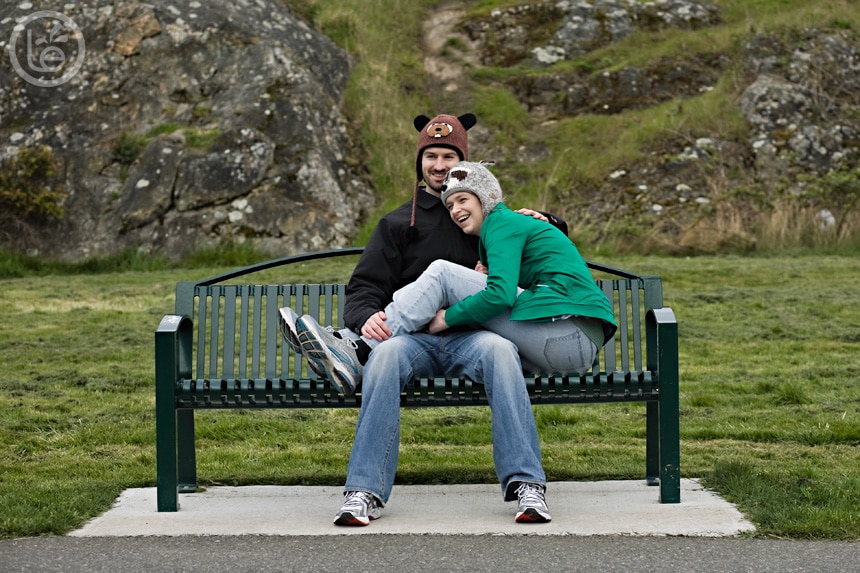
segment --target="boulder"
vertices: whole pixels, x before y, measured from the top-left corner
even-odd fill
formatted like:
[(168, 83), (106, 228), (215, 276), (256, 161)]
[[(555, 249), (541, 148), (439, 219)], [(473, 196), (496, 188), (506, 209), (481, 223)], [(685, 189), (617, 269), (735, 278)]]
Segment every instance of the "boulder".
[[(55, 185), (65, 190), (64, 216), (34, 244), (22, 245), (37, 254), (71, 260), (113, 254), (129, 248), (175, 256), (222, 241), (250, 241), (281, 256), (315, 247), (349, 245), (374, 196), (357, 165), (341, 106), (350, 66), (347, 53), (307, 25), (280, 2), (272, 0), (156, 0), (117, 3), (110, 0), (87, 0), (74, 3), (46, 0), (37, 7), (31, 2), (4, 3), (0, 9), (0, 37), (20, 65), (0, 68), (0, 161), (12, 161), (23, 147), (50, 146), (61, 174)], [(54, 73), (25, 73), (36, 67), (27, 52), (53, 44), (65, 51), (66, 64)], [(47, 85), (47, 79), (63, 80), (55, 85)]]

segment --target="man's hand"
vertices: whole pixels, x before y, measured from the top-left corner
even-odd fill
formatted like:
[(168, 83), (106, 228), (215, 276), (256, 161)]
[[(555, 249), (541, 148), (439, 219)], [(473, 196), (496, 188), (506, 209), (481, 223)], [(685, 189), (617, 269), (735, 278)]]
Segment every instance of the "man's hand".
[(537, 211), (531, 209), (524, 208), (516, 210), (517, 214), (518, 213), (538, 219), (547, 222), (550, 220), (543, 214)]
[(448, 326), (445, 320), (445, 309), (439, 309), (434, 317), (428, 325), (427, 329), (430, 334), (436, 334), (445, 330), (449, 327)]
[(374, 339), (378, 341), (384, 341), (391, 337), (391, 332), (385, 323), (386, 317), (385, 313), (382, 311), (378, 311), (378, 312), (370, 316), (362, 327), (361, 330), (361, 334), (366, 337)]
[(476, 265), (474, 270), (483, 274), (488, 275), (488, 267), (487, 267), (480, 261), (478, 261)]

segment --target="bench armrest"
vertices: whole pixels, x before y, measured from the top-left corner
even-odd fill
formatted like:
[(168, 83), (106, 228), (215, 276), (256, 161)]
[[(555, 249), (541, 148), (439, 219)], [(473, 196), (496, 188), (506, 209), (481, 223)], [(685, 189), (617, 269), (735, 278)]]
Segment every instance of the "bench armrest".
[(192, 321), (188, 316), (180, 315), (164, 315), (155, 333), (155, 346), (156, 380), (165, 379), (170, 379), (174, 382), (183, 377), (189, 377), (191, 373), (192, 339)]

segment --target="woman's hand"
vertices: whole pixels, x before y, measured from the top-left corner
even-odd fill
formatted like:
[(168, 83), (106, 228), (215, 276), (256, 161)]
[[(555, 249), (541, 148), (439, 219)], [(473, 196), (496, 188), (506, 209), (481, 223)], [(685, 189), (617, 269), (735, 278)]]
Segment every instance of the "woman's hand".
[(384, 312), (380, 310), (369, 317), (361, 329), (361, 334), (366, 337), (374, 339), (378, 341), (384, 341), (391, 337), (391, 332), (385, 323), (386, 318), (387, 318)]
[(434, 317), (429, 324), (427, 328), (430, 334), (436, 334), (445, 330), (449, 327), (448, 326), (445, 320), (445, 309), (439, 309)]
[(480, 261), (478, 261), (476, 265), (474, 270), (483, 274), (488, 275), (488, 267), (487, 267)]

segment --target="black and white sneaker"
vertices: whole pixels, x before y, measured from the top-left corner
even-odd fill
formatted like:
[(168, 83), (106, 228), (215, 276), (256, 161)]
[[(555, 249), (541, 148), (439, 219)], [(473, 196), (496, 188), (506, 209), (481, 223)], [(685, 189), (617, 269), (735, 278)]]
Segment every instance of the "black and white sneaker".
[(381, 511), (382, 505), (376, 497), (369, 493), (361, 491), (347, 491), (345, 494), (345, 500), (343, 505), (335, 517), (333, 522), (335, 525), (350, 526), (367, 526), (371, 520), (378, 519), (381, 515)]
[(519, 501), (518, 511), (514, 520), (519, 523), (543, 523), (551, 521), (551, 519), (545, 499), (545, 487), (534, 483), (522, 482), (516, 491)]

